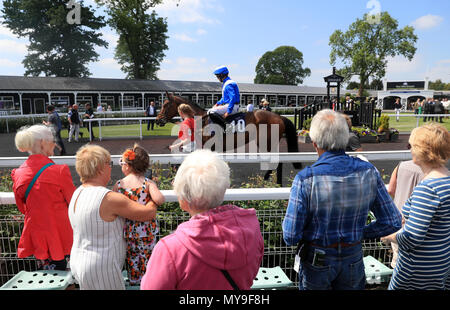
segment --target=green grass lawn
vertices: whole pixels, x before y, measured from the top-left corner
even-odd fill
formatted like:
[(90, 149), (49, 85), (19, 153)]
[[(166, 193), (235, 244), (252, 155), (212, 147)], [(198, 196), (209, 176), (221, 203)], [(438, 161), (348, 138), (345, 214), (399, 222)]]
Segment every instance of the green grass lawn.
[[(398, 122), (396, 121), (396, 117), (394, 116), (390, 116), (389, 124), (391, 128), (395, 128), (396, 129), (400, 132), (411, 132), (416, 126), (417, 128), (417, 118), (415, 117), (400, 117)], [(449, 119), (442, 118), (443, 123), (441, 124), (448, 129), (446, 130), (450, 130), (450, 119)], [(422, 116), (419, 120), (419, 126), (423, 125), (424, 123)], [(412, 112), (408, 112), (406, 113), (400, 113), (403, 114), (412, 114)], [(385, 114), (390, 115), (395, 113), (382, 113)]]
[[(102, 133), (102, 137), (121, 137), (132, 136), (139, 137), (140, 133), (139, 128), (139, 124), (128, 124), (126, 125), (108, 125), (106, 126), (102, 125), (101, 129)], [(155, 125), (153, 130), (147, 131), (147, 124), (143, 122), (142, 127), (142, 136), (170, 136), (173, 128), (176, 124), (169, 123), (162, 127)], [(82, 132), (84, 138), (89, 138), (89, 132), (88, 127), (83, 127), (79, 129), (81, 134)], [(64, 128), (61, 132), (61, 136), (64, 140), (68, 138), (68, 130)], [(99, 129), (98, 125), (93, 127), (94, 136), (99, 138)], [(178, 126), (174, 130), (174, 134), (177, 135), (178, 133)]]

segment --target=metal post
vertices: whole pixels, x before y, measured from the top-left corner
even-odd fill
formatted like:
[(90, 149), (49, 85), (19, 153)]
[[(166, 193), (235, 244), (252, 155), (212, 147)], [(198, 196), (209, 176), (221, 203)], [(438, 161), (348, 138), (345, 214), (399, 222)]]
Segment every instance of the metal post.
[(144, 139), (143, 138), (142, 133), (142, 121), (143, 120), (139, 119), (139, 123), (140, 133), (140, 140)]
[(277, 167), (277, 185), (278, 183), (281, 187), (282, 186), (283, 168), (283, 164), (281, 163), (279, 163)]
[[(102, 141), (102, 134), (101, 125), (101, 121), (100, 118), (98, 124), (99, 122), (99, 140)], [(91, 124), (93, 122), (90, 122), (90, 126)]]
[(19, 94), (19, 101), (20, 105), (21, 115), (23, 115), (23, 106), (22, 95), (24, 94), (20, 93)]
[[(89, 122), (89, 136), (90, 142), (92, 142), (92, 138), (91, 131), (92, 133), (91, 129), (92, 131), (91, 127), (91, 123), (93, 122), (89, 121), (88, 124)], [(99, 138), (100, 140), (101, 142), (101, 134)]]

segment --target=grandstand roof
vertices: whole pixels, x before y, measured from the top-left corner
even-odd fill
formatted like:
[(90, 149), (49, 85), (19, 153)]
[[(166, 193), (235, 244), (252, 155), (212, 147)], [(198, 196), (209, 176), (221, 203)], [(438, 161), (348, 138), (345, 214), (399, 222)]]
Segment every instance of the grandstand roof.
[[(151, 80), (134, 80), (122, 79), (100, 78), (78, 78), (56, 77), (35, 77), (13, 76), (0, 76), (0, 91), (10, 91), (14, 92), (23, 91), (64, 91), (71, 92), (75, 91), (80, 92), (140, 92), (165, 92), (163, 91), (176, 92), (211, 93), (221, 92), (221, 83), (217, 82), (187, 81)], [(249, 93), (297, 95), (307, 94), (316, 95), (327, 95), (326, 87), (293, 86), (283, 85), (261, 84), (239, 83), (239, 88), (241, 93)]]

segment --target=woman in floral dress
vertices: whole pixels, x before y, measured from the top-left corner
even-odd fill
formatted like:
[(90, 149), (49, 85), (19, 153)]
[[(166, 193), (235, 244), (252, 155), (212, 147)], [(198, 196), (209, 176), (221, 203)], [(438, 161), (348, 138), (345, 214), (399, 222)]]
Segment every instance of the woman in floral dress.
[[(123, 154), (120, 163), (122, 171), (125, 177), (117, 182), (114, 187), (114, 190), (125, 195), (130, 199), (144, 205), (151, 200), (158, 206), (164, 203), (165, 199), (153, 181), (145, 177), (145, 173), (149, 167), (149, 157), (147, 151), (135, 143), (133, 148), (126, 150)], [(159, 231), (159, 227), (156, 219), (146, 222), (142, 222), (125, 219), (124, 236), (127, 242), (127, 246), (126, 265), (131, 285), (140, 285), (141, 278), (145, 273), (147, 262), (156, 243), (156, 236)]]

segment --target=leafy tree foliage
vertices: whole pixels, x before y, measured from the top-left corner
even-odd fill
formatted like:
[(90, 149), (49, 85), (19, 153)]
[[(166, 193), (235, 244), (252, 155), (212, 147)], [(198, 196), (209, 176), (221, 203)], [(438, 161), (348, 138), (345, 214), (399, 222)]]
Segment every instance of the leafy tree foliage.
[(362, 94), (369, 77), (376, 79), (380, 79), (385, 76), (387, 61), (387, 57), (393, 57), (399, 55), (405, 56), (410, 61), (414, 56), (416, 49), (415, 44), (417, 40), (413, 27), (407, 26), (398, 30), (398, 22), (394, 19), (386, 12), (381, 12), (379, 23), (372, 23), (368, 21), (368, 13), (362, 19), (358, 19), (350, 25), (348, 30), (344, 32), (337, 30), (330, 36), (329, 43), (331, 48), (330, 59), (331, 65), (335, 65), (339, 58), (344, 66), (338, 73), (343, 76), (348, 80), (354, 75), (359, 75), (359, 94)]
[(450, 83), (443, 83), (441, 79), (437, 79), (437, 80), (433, 82), (431, 80), (429, 83), (429, 89), (438, 90), (450, 90)]
[(266, 52), (259, 60), (255, 70), (256, 74), (254, 81), (255, 84), (271, 84), (294, 85), (302, 84), (304, 78), (310, 76), (311, 72), (309, 68), (303, 68), (303, 54), (294, 47), (290, 46), (281, 46), (272, 51)]
[(97, 0), (98, 3), (105, 6), (109, 15), (108, 24), (119, 33), (118, 44), (115, 51), (115, 57), (122, 66), (121, 70), (127, 74), (127, 78), (134, 79), (157, 79), (157, 72), (165, 55), (163, 52), (169, 48), (166, 44), (167, 34), (167, 23), (165, 19), (158, 17), (155, 11), (148, 13), (151, 8), (163, 1), (161, 0), (149, 0), (145, 1), (139, 0)]
[(97, 61), (99, 56), (95, 51), (95, 46), (107, 47), (107, 42), (101, 39), (101, 34), (97, 30), (107, 25), (102, 17), (96, 17), (91, 6), (85, 7), (82, 1), (77, 1), (80, 5), (80, 24), (75, 23), (71, 24), (66, 21), (71, 9), (66, 7), (68, 0), (4, 0), (2, 11), (5, 25), (18, 37), (27, 37), (30, 42), (28, 46), (28, 53), (23, 61), (26, 71), (25, 76), (38, 76), (42, 74), (46, 76), (73, 77), (85, 77), (91, 74), (86, 64), (93, 61)]

